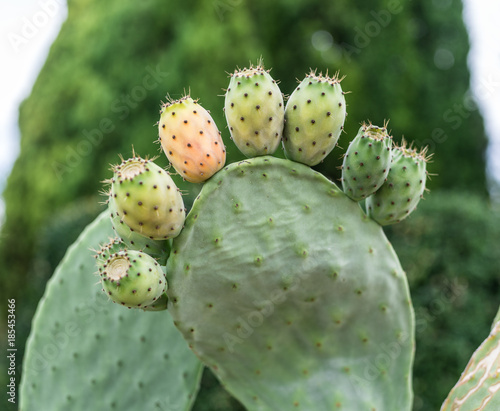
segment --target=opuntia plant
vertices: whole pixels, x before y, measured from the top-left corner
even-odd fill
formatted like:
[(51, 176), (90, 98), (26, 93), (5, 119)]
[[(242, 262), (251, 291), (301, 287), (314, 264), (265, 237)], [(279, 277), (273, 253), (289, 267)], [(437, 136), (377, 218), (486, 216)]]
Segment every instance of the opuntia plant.
[(332, 77), (319, 75), (312, 71), (304, 79), (292, 93), (286, 105), (285, 112), (285, 123), (283, 139), (285, 155), (291, 160), (313, 166), (321, 162), (335, 147), (342, 131), (346, 115), (346, 104), (344, 94), (340, 84), (342, 79), (336, 75)]
[(282, 137), (284, 122), (284, 106), (282, 94), (276, 82), (264, 68), (261, 64), (240, 70), (236, 70), (232, 75), (225, 97), (224, 111), (232, 139), (241, 152), (248, 157), (273, 154), (279, 146)]
[(205, 181), (222, 168), (225, 163), (226, 154), (224, 145), (219, 131), (209, 112), (188, 95), (178, 100), (172, 101), (162, 105), (160, 119), (158, 123), (159, 131), (159, 139), (165, 154), (176, 171), (185, 179), (190, 182), (197, 183)]
[(355, 137), (351, 142), (345, 154), (342, 169), (342, 186), (345, 193), (355, 201), (359, 201), (371, 195), (377, 191), (385, 181), (389, 172), (392, 158), (392, 140), (387, 131), (386, 126), (382, 127), (378, 127), (371, 124), (363, 124)]
[[(204, 184), (186, 216), (181, 195), (169, 172), (136, 155), (114, 167), (107, 196), (108, 209), (83, 233), (56, 271), (36, 314), (24, 365), (21, 399), (22, 410), (109, 410), (190, 410), (197, 394), (202, 367), (209, 367), (230, 393), (249, 410), (360, 411), (409, 411), (413, 405), (412, 370), (415, 342), (414, 314), (405, 272), (381, 227), (408, 218), (425, 192), (427, 152), (407, 144), (394, 145), (386, 127), (364, 123), (344, 154), (342, 169), (342, 190), (333, 182), (309, 167), (323, 161), (336, 145), (346, 117), (346, 103), (339, 76), (308, 74), (289, 98), (285, 108), (278, 84), (261, 64), (233, 72), (225, 97), (225, 114), (232, 139), (248, 159), (225, 166), (225, 146), (210, 113), (189, 95), (162, 105), (158, 126), (161, 145), (175, 171), (186, 181)], [(491, 337), (476, 353), (462, 378), (443, 406), (443, 410), (498, 409), (498, 365), (498, 322)], [(72, 354), (40, 357), (57, 332), (65, 332), (72, 343)], [(281, 141), (286, 159), (271, 157)]]

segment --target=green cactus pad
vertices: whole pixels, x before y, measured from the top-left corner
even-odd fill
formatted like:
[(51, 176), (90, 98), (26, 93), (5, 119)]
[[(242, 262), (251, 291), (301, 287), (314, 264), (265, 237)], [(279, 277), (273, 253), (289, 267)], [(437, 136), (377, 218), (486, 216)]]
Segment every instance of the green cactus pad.
[(392, 139), (387, 133), (386, 127), (379, 127), (368, 124), (363, 124), (359, 130), (356, 136), (351, 142), (345, 154), (342, 169), (342, 187), (345, 193), (355, 201), (359, 201), (369, 196), (379, 189), (385, 181), (389, 172), (391, 160), (391, 155)]
[(275, 152), (282, 138), (284, 123), (284, 107), (282, 94), (276, 82), (262, 66), (252, 66), (248, 69), (238, 70), (233, 73), (226, 93), (224, 111), (232, 139), (241, 152), (248, 157), (252, 157), (271, 154)]
[(285, 125), (283, 135), (283, 144), (286, 156), (291, 160), (313, 166), (321, 162), (334, 148), (342, 131), (346, 115), (346, 104), (339, 78), (319, 75), (312, 72), (299, 84), (290, 97), (285, 108)]
[(165, 240), (177, 236), (183, 226), (185, 215), (184, 204), (179, 190), (168, 173), (152, 161), (138, 157), (133, 157), (114, 167), (114, 175), (111, 181), (111, 190), (110, 195), (115, 203), (115, 215), (117, 212), (122, 221), (135, 231), (142, 235), (155, 240)]
[(457, 383), (442, 406), (441, 411), (495, 411), (500, 410), (500, 321), (496, 321), (489, 336), (474, 353)]
[(95, 260), (91, 249), (95, 249), (113, 235), (108, 213), (104, 213), (84, 231), (76, 242), (69, 250), (50, 281), (33, 320), (32, 331), (27, 344), (20, 390), (20, 408), (24, 411), (84, 411), (190, 410), (197, 392), (202, 368), (200, 363), (188, 349), (185, 342), (166, 313), (146, 313), (140, 310), (128, 310), (111, 303), (103, 292), (95, 275)]
[(167, 264), (169, 311), (192, 349), (215, 373), (229, 391), (250, 410), (350, 410), (407, 411), (412, 402), (411, 377), (414, 343), (414, 319), (406, 278), (395, 253), (379, 225), (368, 218), (357, 204), (351, 200), (334, 184), (308, 167), (291, 161), (264, 156), (229, 165), (205, 184), (186, 220), (185, 228), (173, 242), (171, 254)]
[(416, 208), (424, 193), (427, 175), (426, 166), (427, 159), (425, 155), (426, 149), (419, 152), (416, 149), (407, 147), (404, 140), (402, 146), (393, 148), (391, 166), (385, 182), (373, 195), (367, 198), (366, 203), (368, 215), (381, 225), (387, 225), (397, 223), (410, 215)]

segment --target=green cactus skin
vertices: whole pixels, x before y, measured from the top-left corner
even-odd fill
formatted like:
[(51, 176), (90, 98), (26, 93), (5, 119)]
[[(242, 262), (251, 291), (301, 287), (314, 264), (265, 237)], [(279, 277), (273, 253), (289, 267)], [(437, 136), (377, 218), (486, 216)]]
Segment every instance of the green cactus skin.
[(170, 101), (162, 105), (158, 126), (160, 143), (169, 161), (178, 173), (187, 181), (195, 183), (204, 182), (224, 166), (226, 158), (226, 151), (220, 132), (209, 112), (188, 95), (178, 100)]
[(128, 250), (123, 243), (113, 240), (101, 248), (97, 255), (96, 253), (98, 271), (103, 288), (113, 302), (132, 308), (137, 308), (149, 306), (158, 300), (164, 295), (167, 288), (166, 275), (156, 260), (147, 254), (134, 250)]
[(248, 69), (236, 70), (231, 76), (230, 83), (225, 95), (225, 102), (224, 111), (232, 139), (241, 152), (248, 157), (252, 157), (271, 154), (275, 152), (282, 138), (284, 123), (284, 106), (282, 94), (276, 82), (262, 66), (252, 66)]
[(392, 140), (388, 134), (386, 127), (378, 127), (371, 124), (363, 124), (359, 130), (356, 136), (351, 142), (344, 157), (342, 168), (342, 186), (343, 190), (349, 197), (355, 201), (359, 201), (369, 196), (379, 189), (386, 179), (390, 169)]
[(135, 231), (125, 224), (117, 211), (115, 202), (113, 197), (110, 196), (108, 200), (108, 212), (111, 219), (112, 226), (116, 234), (123, 242), (127, 248), (145, 252), (159, 261), (160, 265), (165, 265), (170, 248), (170, 240), (154, 240), (144, 236)]
[(263, 156), (232, 164), (226, 167), (204, 185), (186, 220), (185, 228), (173, 241), (171, 254), (167, 263), (169, 310), (176, 325), (200, 359), (215, 372), (226, 388), (250, 410), (316, 410), (410, 410), (412, 401), (411, 378), (414, 344), (414, 318), (406, 278), (395, 253), (379, 225), (368, 218), (357, 204), (351, 200), (334, 184), (318, 173), (303, 165), (286, 160)]
[(110, 194), (116, 205), (115, 212), (125, 224), (138, 233), (155, 240), (165, 240), (177, 236), (182, 228), (185, 217), (185, 210), (183, 201), (179, 190), (168, 173), (152, 161), (138, 157), (133, 157), (114, 167), (114, 175), (111, 181), (111, 190)]
[(78, 240), (71, 246), (50, 280), (34, 317), (24, 359), (21, 383), (19, 409), (26, 411), (87, 411), (190, 410), (196, 396), (202, 369), (201, 364), (190, 350), (166, 313), (145, 313), (140, 310), (128, 310), (109, 302), (95, 278), (95, 261), (92, 249), (96, 249), (114, 235), (107, 212), (103, 212), (80, 236)]
[(495, 321), (490, 334), (473, 355), (466, 367), (460, 378), (441, 407), (441, 411), (495, 411), (500, 410), (500, 321)]
[(407, 147), (406, 142), (403, 141), (403, 145), (392, 148), (392, 163), (385, 183), (371, 196), (367, 198), (366, 203), (368, 215), (381, 225), (387, 225), (397, 223), (407, 217), (414, 211), (424, 192), (427, 174), (426, 167), (426, 148), (419, 152), (416, 149)]
[(284, 150), (288, 159), (311, 166), (320, 163), (334, 148), (342, 131), (346, 115), (346, 104), (343, 91), (340, 84), (341, 80), (336, 76), (332, 77), (320, 75), (310, 72), (294, 91), (287, 102), (285, 110), (285, 123), (283, 139)]

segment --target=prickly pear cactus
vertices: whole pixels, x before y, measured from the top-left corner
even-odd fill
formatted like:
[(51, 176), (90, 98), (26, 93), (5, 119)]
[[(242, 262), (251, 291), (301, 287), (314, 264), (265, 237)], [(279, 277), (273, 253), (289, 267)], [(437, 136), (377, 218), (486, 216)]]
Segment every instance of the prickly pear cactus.
[(441, 411), (496, 411), (500, 409), (500, 310), (494, 321), (490, 334), (473, 355), (457, 383), (442, 406)]
[(171, 255), (167, 263), (169, 308), (175, 324), (199, 358), (216, 373), (227, 389), (239, 399), (248, 410), (410, 410), (412, 401), (411, 378), (414, 344), (413, 313), (405, 275), (393, 250), (379, 225), (374, 222), (334, 184), (308, 167), (291, 161), (264, 156), (229, 165), (205, 184), (186, 219), (185, 228), (173, 242)]
[(114, 302), (131, 308), (148, 307), (160, 299), (165, 293), (167, 287), (166, 274), (155, 259), (142, 251), (127, 249), (121, 240), (114, 240), (100, 248), (96, 255), (98, 271), (104, 291), (109, 295), (110, 299)]
[(343, 129), (346, 115), (346, 104), (343, 91), (340, 84), (341, 80), (337, 76), (333, 77), (318, 75), (313, 71), (299, 84), (290, 97), (285, 107), (285, 124), (283, 134), (283, 144), (286, 156), (291, 160), (313, 166), (321, 162), (334, 148)]
[(168, 159), (178, 173), (187, 181), (197, 183), (204, 182), (224, 166), (226, 157), (226, 151), (219, 131), (213, 119), (207, 110), (189, 96), (186, 96), (178, 100), (168, 102), (162, 105), (158, 124), (159, 140)]
[(114, 235), (107, 210), (82, 233), (78, 240), (69, 250), (48, 284), (45, 294), (35, 314), (23, 364), (23, 372), (20, 390), (20, 409), (27, 411), (48, 410), (52, 411), (109, 410), (135, 411), (140, 410), (189, 410), (196, 396), (202, 367), (200, 363), (190, 351), (168, 315), (161, 313), (146, 313), (141, 310), (128, 310), (110, 302), (101, 289), (95, 270), (94, 249)]
[(226, 92), (224, 109), (225, 115), (232, 138), (239, 150), (248, 157), (273, 154), (281, 141), (284, 123), (284, 104), (282, 94), (276, 82), (266, 70), (260, 65), (241, 70), (237, 70), (232, 74), (229, 86)]
[(382, 225), (387, 225), (399, 222), (410, 215), (416, 208), (424, 193), (427, 177), (426, 164), (428, 160), (426, 156), (426, 148), (420, 151), (407, 145), (404, 139), (402, 145), (394, 147), (392, 151), (392, 162), (385, 182), (374, 194), (367, 198), (366, 204), (369, 216)]
[(113, 208), (122, 221), (139, 234), (154, 240), (165, 240), (177, 236), (182, 228), (185, 217), (185, 210), (183, 201), (179, 190), (170, 176), (167, 172), (150, 160), (134, 156), (135, 157), (126, 160), (114, 167), (114, 174), (111, 180), (111, 189), (109, 195), (114, 203)]
[(123, 220), (116, 206), (113, 196), (109, 196), (108, 203), (108, 209), (113, 229), (117, 235), (127, 247), (137, 250), (146, 252), (151, 256), (155, 258), (163, 265), (165, 265), (170, 248), (169, 240), (155, 240), (140, 234), (128, 226)]
[(392, 141), (391, 137), (388, 135), (386, 127), (378, 127), (371, 124), (363, 124), (355, 137), (351, 142), (344, 157), (342, 168), (342, 186), (345, 193), (355, 201), (359, 201), (369, 196), (378, 190), (386, 180), (391, 164), (392, 157), (391, 153)]

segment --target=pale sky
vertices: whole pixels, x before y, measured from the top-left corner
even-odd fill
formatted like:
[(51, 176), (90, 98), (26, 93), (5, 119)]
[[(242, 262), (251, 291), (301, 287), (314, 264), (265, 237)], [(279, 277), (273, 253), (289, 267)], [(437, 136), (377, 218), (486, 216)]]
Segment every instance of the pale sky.
[[(0, 55), (3, 63), (0, 67), (0, 147), (0, 192), (2, 192), (8, 175), (19, 151), (19, 135), (17, 127), (18, 109), (19, 103), (28, 96), (38, 73), (48, 53), (49, 48), (67, 15), (66, 2), (62, 0), (16, 0), (16, 2), (3, 0), (0, 4)], [(490, 139), (490, 146), (488, 152), (488, 168), (490, 175), (500, 182), (500, 25), (497, 20), (500, 15), (500, 0), (464, 0), (464, 17), (469, 30), (472, 48), (469, 57), (472, 90), (478, 102), (480, 110), (485, 118), (487, 132)], [(454, 0), (433, 0), (438, 8), (446, 9)], [(0, 198), (0, 226), (2, 219), (4, 206)], [(500, 201), (500, 189), (491, 194)], [(435, 54), (439, 57), (448, 57)]]

